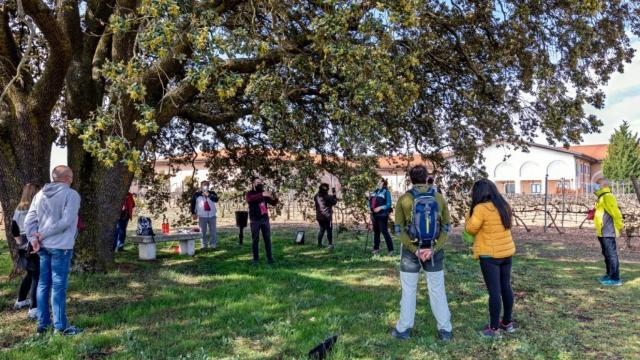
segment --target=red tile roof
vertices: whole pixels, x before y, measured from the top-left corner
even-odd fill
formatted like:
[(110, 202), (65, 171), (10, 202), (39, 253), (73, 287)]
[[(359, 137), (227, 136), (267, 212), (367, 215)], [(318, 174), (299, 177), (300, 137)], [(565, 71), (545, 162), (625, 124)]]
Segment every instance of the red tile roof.
[(568, 149), (571, 151), (578, 152), (596, 159), (601, 161), (606, 157), (608, 146), (608, 144), (598, 144), (596, 145), (580, 145), (570, 146)]

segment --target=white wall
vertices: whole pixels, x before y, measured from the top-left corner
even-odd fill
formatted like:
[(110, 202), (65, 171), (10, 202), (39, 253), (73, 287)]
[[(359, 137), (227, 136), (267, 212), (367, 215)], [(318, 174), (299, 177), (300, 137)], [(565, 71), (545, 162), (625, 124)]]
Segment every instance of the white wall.
[(484, 150), (483, 154), (485, 158), (484, 165), (491, 181), (515, 181), (516, 193), (522, 193), (520, 181), (527, 180), (540, 181), (542, 185), (542, 192), (544, 192), (545, 181), (545, 174), (548, 169), (549, 180), (570, 180), (572, 189), (576, 189), (576, 168), (574, 155), (542, 148), (530, 146), (528, 154), (520, 150), (516, 151), (510, 148), (493, 145)]

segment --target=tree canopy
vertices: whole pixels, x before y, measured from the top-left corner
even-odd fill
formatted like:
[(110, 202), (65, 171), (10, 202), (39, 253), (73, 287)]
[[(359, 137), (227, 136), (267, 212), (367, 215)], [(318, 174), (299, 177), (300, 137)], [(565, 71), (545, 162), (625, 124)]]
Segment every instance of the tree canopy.
[(599, 88), (634, 55), (628, 34), (640, 34), (638, 1), (452, 1), (406, 0), (383, 1), (259, 0), (117, 0), (97, 1), (7, 0), (0, 8), (0, 85), (7, 90), (0, 106), (0, 199), (4, 208), (14, 208), (21, 183), (47, 181), (49, 144), (56, 139), (69, 147), (69, 163), (78, 173), (76, 187), (80, 190), (89, 230), (79, 238), (80, 260), (88, 269), (103, 268), (110, 258), (110, 236), (120, 203), (134, 175), (149, 177), (150, 163), (159, 155), (185, 162), (198, 150), (208, 156), (213, 179), (240, 188), (250, 173), (264, 173), (296, 189), (307, 189), (311, 174), (326, 168), (338, 176), (355, 202), (361, 189), (374, 183), (370, 177), (374, 155), (422, 154), (442, 173), (450, 174), (448, 187), (454, 191), (481, 174), (481, 148), (498, 140), (522, 146), (541, 131), (550, 142), (574, 143), (600, 127), (601, 121), (583, 110), (586, 103), (602, 109), (605, 96)]
[(606, 157), (603, 161), (603, 173), (605, 177), (614, 180), (628, 181), (633, 177), (640, 178), (640, 139), (637, 132), (631, 131), (628, 121), (624, 121), (620, 128), (615, 130), (610, 139)]

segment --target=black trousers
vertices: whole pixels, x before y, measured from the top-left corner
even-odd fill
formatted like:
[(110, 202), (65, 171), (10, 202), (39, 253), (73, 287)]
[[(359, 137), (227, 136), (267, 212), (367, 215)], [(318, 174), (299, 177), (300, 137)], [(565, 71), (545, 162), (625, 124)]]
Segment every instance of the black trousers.
[(601, 247), (605, 262), (606, 270), (607, 274), (611, 280), (615, 280), (616, 281), (620, 280), (619, 271), (619, 261), (617, 252), (616, 239), (615, 237), (598, 237)]
[(328, 245), (332, 245), (333, 238), (333, 234), (332, 221), (328, 220), (318, 220), (318, 223), (320, 228), (317, 239), (318, 243), (318, 245), (322, 245), (322, 242), (325, 232), (327, 233)]
[(251, 221), (250, 228), (251, 228), (252, 242), (253, 260), (258, 262), (259, 258), (259, 240), (260, 232), (262, 232), (266, 255), (269, 262), (273, 261), (271, 245), (270, 224), (268, 219), (263, 219), (256, 221)]
[(379, 250), (380, 246), (380, 238), (381, 232), (384, 237), (387, 247), (390, 252), (394, 250), (393, 243), (391, 236), (388, 229), (388, 225), (389, 217), (387, 216), (380, 217), (372, 216), (372, 220), (374, 233), (374, 250)]
[(38, 282), (39, 282), (39, 269), (37, 268), (35, 269), (27, 269), (27, 273), (23, 279), (21, 283), (19, 288), (18, 301), (23, 301), (27, 299), (27, 296), (29, 296), (31, 300), (30, 308), (37, 308), (37, 300), (36, 298)]
[(490, 326), (495, 329), (499, 328), (501, 308), (503, 308), (503, 321), (506, 325), (512, 321), (512, 312), (514, 301), (513, 293), (511, 285), (511, 277), (512, 257), (499, 259), (489, 258), (480, 258), (480, 266), (489, 295)]

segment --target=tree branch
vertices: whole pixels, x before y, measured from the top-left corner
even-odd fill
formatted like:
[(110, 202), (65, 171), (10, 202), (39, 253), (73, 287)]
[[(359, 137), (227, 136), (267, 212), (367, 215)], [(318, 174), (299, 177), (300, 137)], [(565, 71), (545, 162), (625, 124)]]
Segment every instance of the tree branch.
[[(30, 94), (29, 111), (37, 117), (48, 114), (58, 100), (58, 95), (62, 89), (66, 73), (71, 57), (71, 46), (65, 32), (60, 27), (54, 16), (53, 11), (41, 1), (37, 0), (24, 0), (23, 4), (26, 13), (32, 18), (47, 41), (49, 52), (47, 62), (43, 74), (34, 87)], [(68, 0), (62, 2), (63, 11), (68, 11), (68, 6), (73, 7), (76, 1)], [(48, 116), (42, 116), (43, 121), (49, 122)]]
[(181, 109), (177, 115), (194, 122), (214, 127), (230, 123), (234, 123), (243, 117), (251, 114), (252, 112), (250, 108), (244, 108), (239, 111), (232, 111), (215, 114), (210, 113), (194, 106), (188, 106)]

